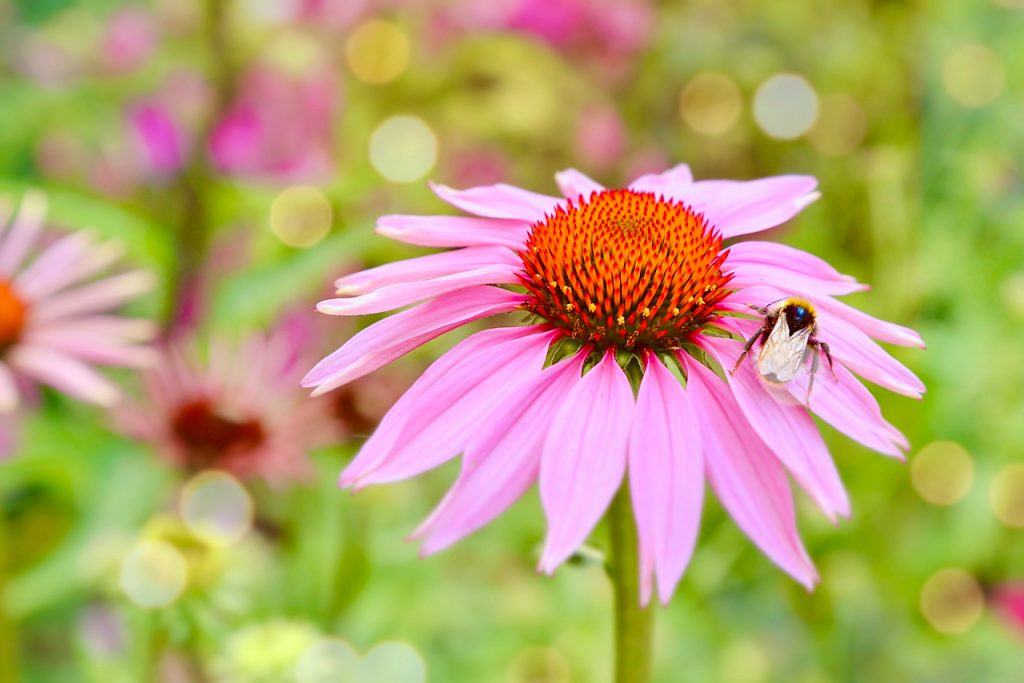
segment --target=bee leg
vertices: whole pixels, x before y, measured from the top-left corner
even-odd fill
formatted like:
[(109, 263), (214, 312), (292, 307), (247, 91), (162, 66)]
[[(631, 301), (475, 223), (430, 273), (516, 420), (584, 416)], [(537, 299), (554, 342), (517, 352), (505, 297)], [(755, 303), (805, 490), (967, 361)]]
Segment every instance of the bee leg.
[[(813, 355), (805, 401), (805, 405), (809, 406), (810, 402), (811, 392), (813, 387), (815, 376), (819, 367), (819, 354), (816, 352)], [(815, 348), (817, 352), (817, 343), (812, 341), (811, 343)]]
[(768, 314), (768, 309), (751, 304), (747, 303), (747, 307), (757, 312), (761, 315), (764, 316)]
[(763, 335), (763, 328), (753, 334), (745, 343), (743, 350), (729, 374), (731, 375), (735, 373), (744, 359), (748, 354), (756, 340)]
[(828, 344), (824, 342), (815, 339), (813, 340), (817, 350), (824, 354), (828, 363), (830, 372), (837, 383), (839, 380), (834, 370), (833, 359), (830, 352), (830, 348)]

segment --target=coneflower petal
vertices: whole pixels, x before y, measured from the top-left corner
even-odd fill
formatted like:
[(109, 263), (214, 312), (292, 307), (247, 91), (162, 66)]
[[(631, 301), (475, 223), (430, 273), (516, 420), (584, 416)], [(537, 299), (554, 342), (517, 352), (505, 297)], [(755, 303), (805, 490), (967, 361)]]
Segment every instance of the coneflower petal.
[(544, 443), (540, 477), (540, 495), (548, 522), (548, 532), (539, 567), (549, 575), (581, 544), (601, 517), (621, 483), (626, 469), (628, 440), (634, 400), (629, 381), (617, 363), (613, 352), (609, 352), (569, 392), (556, 414)]
[(397, 241), (427, 247), (465, 247), (495, 245), (517, 248), (524, 242), (531, 222), (523, 219), (506, 219), (457, 216), (426, 216), (388, 215), (378, 219), (376, 232)]
[(468, 288), (440, 296), (428, 302), (385, 318), (358, 333), (339, 349), (318, 363), (302, 381), (302, 386), (315, 387), (314, 395), (322, 394), (367, 374), (421, 345), (455, 328), (484, 317), (513, 310), (525, 300), (524, 296), (494, 287), (482, 286)]
[[(833, 461), (815, 423), (803, 407), (795, 404), (784, 405), (775, 400), (757, 377), (752, 365), (746, 362), (726, 376), (735, 401), (754, 430), (769, 447), (830, 519), (835, 522), (836, 515), (849, 516), (849, 500)], [(727, 370), (733, 367), (742, 350), (742, 343), (731, 339), (704, 337), (704, 347), (711, 352)]]
[(488, 353), (475, 356), (455, 366), (422, 394), (414, 405), (408, 406), (411, 416), (402, 429), (393, 448), (374, 466), (361, 474), (354, 484), (356, 488), (376, 484), (387, 483), (411, 477), (433, 468), (454, 457), (465, 448), (469, 437), (494, 408), (505, 402), (507, 394), (528, 383), (542, 371), (552, 332), (524, 336), (491, 347)]
[(687, 390), (700, 420), (705, 451), (705, 463), (711, 485), (720, 501), (744, 533), (775, 563), (809, 589), (818, 581), (818, 575), (800, 539), (796, 526), (795, 511), (785, 469), (771, 451), (743, 418), (743, 413), (724, 383), (700, 363), (681, 353), (681, 358), (688, 372)]
[(424, 538), (422, 549), (424, 555), (440, 551), (488, 523), (524, 494), (537, 479), (544, 440), (556, 411), (563, 404), (570, 389), (580, 381), (584, 355), (578, 354), (549, 367), (511, 393), (474, 433), (468, 445), (459, 479), (433, 513), (413, 534), (412, 538)]
[(648, 354), (645, 361), (645, 371), (638, 393), (629, 439), (629, 478), (641, 547), (641, 559), (649, 558), (642, 581), (642, 602), (646, 604), (650, 597), (650, 571), (656, 569), (658, 588), (662, 602), (667, 604), (690, 559), (696, 542), (703, 504), (704, 484), (704, 469), (700, 426), (693, 407), (681, 384), (654, 354)]
[(459, 190), (431, 182), (431, 189), (444, 201), (471, 214), (493, 218), (517, 219), (533, 222), (543, 219), (545, 215), (554, 211), (557, 206), (564, 203), (563, 199), (544, 195), (501, 183), (489, 186), (482, 186)]

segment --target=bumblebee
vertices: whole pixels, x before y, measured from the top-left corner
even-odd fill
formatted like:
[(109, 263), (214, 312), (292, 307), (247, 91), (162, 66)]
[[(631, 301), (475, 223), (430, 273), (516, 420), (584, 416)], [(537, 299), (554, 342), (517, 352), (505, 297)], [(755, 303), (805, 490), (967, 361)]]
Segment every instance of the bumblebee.
[(747, 340), (743, 350), (730, 374), (735, 372), (756, 343), (761, 343), (756, 360), (758, 373), (766, 383), (777, 386), (784, 384), (794, 378), (808, 359), (812, 358), (807, 394), (808, 403), (821, 356), (825, 356), (834, 378), (833, 362), (828, 344), (814, 337), (818, 329), (817, 316), (813, 306), (807, 301), (799, 298), (787, 298), (771, 303), (765, 308), (750, 306), (764, 317), (762, 327)]

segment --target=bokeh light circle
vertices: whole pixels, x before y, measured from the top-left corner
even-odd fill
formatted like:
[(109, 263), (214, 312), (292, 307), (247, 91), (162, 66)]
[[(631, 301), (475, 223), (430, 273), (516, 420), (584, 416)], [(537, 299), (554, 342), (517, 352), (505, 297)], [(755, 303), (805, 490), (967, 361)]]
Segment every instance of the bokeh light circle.
[(330, 230), (333, 220), (333, 209), (329, 200), (319, 189), (309, 186), (292, 186), (282, 191), (272, 202), (269, 215), (270, 229), (285, 245), (301, 248), (313, 246), (322, 240)]
[(346, 41), (345, 54), (347, 64), (357, 78), (368, 83), (380, 84), (390, 82), (402, 74), (409, 64), (410, 50), (408, 38), (401, 28), (392, 22), (371, 19), (354, 29)]
[(227, 473), (218, 471), (205, 471), (195, 476), (183, 487), (180, 497), (180, 514), (187, 528), (198, 537), (214, 545), (226, 545), (240, 540), (251, 529), (253, 518), (253, 503), (248, 493), (239, 481)]
[(942, 79), (944, 88), (951, 98), (963, 107), (976, 108), (986, 106), (996, 99), (1005, 86), (1005, 68), (1001, 59), (987, 46), (975, 43), (968, 43), (959, 47), (948, 56), (943, 64)]
[(506, 680), (510, 683), (568, 683), (571, 679), (571, 670), (563, 655), (554, 648), (546, 647), (532, 647), (523, 651), (511, 662)]
[(398, 641), (386, 641), (377, 645), (370, 650), (359, 664), (359, 683), (427, 683), (427, 667), (422, 655), (410, 644)]
[(972, 485), (974, 469), (972, 459), (963, 447), (956, 443), (947, 441), (937, 441), (929, 444), (920, 451), (911, 463), (911, 480), (915, 489), (924, 500), (935, 505), (951, 505), (964, 497)]
[(680, 92), (680, 114), (685, 122), (696, 131), (705, 135), (712, 136), (723, 134), (733, 126), (739, 118), (742, 106), (741, 93), (736, 84), (726, 75), (715, 72), (703, 72), (692, 78)]
[(1003, 468), (992, 481), (989, 492), (989, 500), (992, 511), (1003, 524), (1015, 528), (1024, 528), (1024, 463), (1014, 463)]
[(948, 568), (937, 572), (927, 580), (922, 588), (920, 596), (920, 606), (922, 613), (931, 626), (940, 632), (951, 635), (961, 634), (970, 629), (980, 618), (984, 609), (984, 597), (982, 589), (972, 575), (962, 569)]
[(436, 161), (438, 149), (437, 138), (429, 126), (420, 118), (408, 115), (398, 115), (384, 121), (371, 135), (369, 152), (371, 164), (387, 180), (402, 183), (413, 182), (425, 176), (433, 167)]
[(360, 660), (358, 654), (348, 642), (340, 639), (325, 639), (315, 643), (307, 649), (296, 665), (295, 676), (296, 683), (354, 683), (357, 679)]
[(787, 73), (782, 73), (771, 77), (760, 86), (755, 94), (753, 106), (754, 118), (760, 128), (769, 136), (780, 139), (794, 139), (806, 133), (814, 124), (818, 115), (819, 104), (817, 95), (808, 81), (799, 75)]
[(140, 541), (122, 561), (119, 582), (123, 591), (132, 602), (141, 607), (152, 608), (164, 607), (175, 601), (183, 592), (187, 584), (188, 572), (187, 561), (178, 549), (166, 542), (155, 540)]
[(821, 98), (819, 116), (814, 126), (808, 133), (808, 139), (818, 152), (826, 156), (836, 157), (848, 154), (858, 147), (863, 141), (867, 131), (867, 115), (855, 99), (845, 94), (831, 94)]

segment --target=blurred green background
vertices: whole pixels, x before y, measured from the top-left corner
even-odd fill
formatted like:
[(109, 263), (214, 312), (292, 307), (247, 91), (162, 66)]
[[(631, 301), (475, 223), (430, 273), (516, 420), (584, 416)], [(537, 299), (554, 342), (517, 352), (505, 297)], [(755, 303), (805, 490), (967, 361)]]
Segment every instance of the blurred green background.
[[(1024, 2), (1013, 0), (755, 2), (751, 1), (375, 0), (0, 0), (0, 194), (16, 199), (29, 187), (46, 191), (53, 226), (115, 237), (128, 247), (129, 261), (155, 270), (162, 284), (135, 312), (163, 320), (172, 315), (184, 277), (201, 281), (197, 337), (265, 330), (288, 311), (309, 311), (343, 272), (418, 253), (372, 234), (375, 217), (384, 213), (447, 213), (425, 180), (465, 186), (503, 181), (554, 194), (553, 172), (572, 165), (609, 185), (686, 160), (699, 178), (805, 173), (819, 177), (823, 198), (772, 237), (811, 251), (873, 286), (850, 303), (921, 331), (929, 350), (893, 350), (930, 388), (922, 402), (877, 391), (885, 414), (913, 443), (907, 466), (875, 455), (823, 427), (853, 502), (854, 517), (834, 528), (801, 498), (801, 528), (823, 580), (810, 595), (761, 556), (712, 501), (708, 506), (695, 558), (672, 604), (658, 613), (655, 680), (738, 683), (949, 682), (1007, 683), (1022, 680), (1024, 619), (1003, 596), (1024, 574), (1024, 55)], [(36, 412), (22, 416), (20, 446), (0, 467), (0, 681), (293, 681), (296, 664), (322, 636), (341, 639), (367, 658), (364, 680), (542, 683), (610, 681), (610, 590), (599, 562), (579, 561), (547, 580), (533, 572), (544, 519), (532, 494), (491, 526), (437, 557), (421, 560), (403, 539), (441, 496), (456, 470), (451, 466), (416, 480), (351, 496), (336, 489), (334, 478), (360, 439), (311, 454), (319, 476), (302, 482), (245, 482), (256, 520), (240, 541), (208, 543), (179, 519), (185, 477), (144, 445), (115, 435), (102, 412), (46, 392)], [(166, 607), (146, 608), (124, 579), (141, 540), (161, 538), (186, 561)], [(398, 386), (451, 341), (425, 347), (388, 380)], [(322, 321), (323, 353), (351, 332), (340, 319)]]

